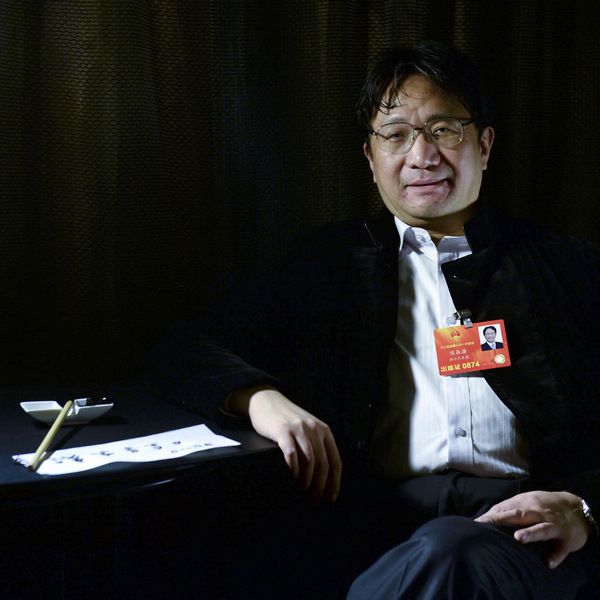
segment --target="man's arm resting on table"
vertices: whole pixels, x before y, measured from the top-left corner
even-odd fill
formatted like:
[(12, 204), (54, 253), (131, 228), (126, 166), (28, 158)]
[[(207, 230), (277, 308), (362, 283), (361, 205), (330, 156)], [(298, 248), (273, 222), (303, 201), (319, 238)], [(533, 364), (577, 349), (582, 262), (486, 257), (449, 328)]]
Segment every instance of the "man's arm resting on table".
[(553, 544), (553, 550), (546, 560), (548, 568), (554, 568), (561, 564), (568, 554), (582, 548), (590, 536), (596, 533), (594, 526), (583, 514), (581, 498), (569, 492), (532, 491), (520, 494), (493, 506), (488, 512), (475, 520), (481, 522), (513, 525), (518, 527), (514, 534), (515, 539), (522, 543), (527, 543), (551, 540)]
[(230, 414), (248, 417), (257, 432), (277, 443), (283, 452), (285, 460), (294, 478), (298, 479), (301, 491), (310, 490), (310, 502), (317, 505), (323, 496), (333, 503), (339, 495), (342, 466), (340, 456), (332, 432), (326, 424), (292, 402), (274, 388), (267, 385), (235, 390), (223, 401), (221, 408)]

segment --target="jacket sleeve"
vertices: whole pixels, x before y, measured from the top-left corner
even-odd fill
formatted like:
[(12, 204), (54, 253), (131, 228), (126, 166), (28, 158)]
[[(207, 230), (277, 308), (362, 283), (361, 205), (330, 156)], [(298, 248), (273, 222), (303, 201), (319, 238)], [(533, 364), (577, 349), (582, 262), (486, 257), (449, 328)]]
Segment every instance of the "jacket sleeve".
[(146, 382), (151, 389), (172, 403), (179, 404), (199, 413), (221, 426), (230, 429), (246, 425), (246, 420), (233, 418), (220, 410), (221, 403), (229, 393), (236, 389), (262, 384), (278, 385), (276, 378), (259, 368), (253, 367), (229, 349), (218, 345), (204, 334), (204, 319), (197, 319), (183, 325), (169, 334), (150, 351), (146, 366)]
[[(600, 428), (600, 396), (597, 373), (600, 362), (600, 347), (596, 341), (597, 320), (600, 313), (600, 253), (594, 245), (572, 238), (566, 238), (549, 256), (551, 268), (545, 274), (547, 288), (543, 297), (541, 286), (537, 294), (536, 310), (540, 312), (540, 322), (546, 324), (547, 340), (546, 351), (558, 382), (560, 391), (570, 409), (569, 413), (564, 413), (562, 429), (558, 423), (557, 432), (563, 431), (564, 445), (563, 456), (556, 456), (556, 464), (563, 461), (569, 467), (548, 484), (547, 489), (558, 491), (566, 490), (581, 497), (588, 503), (596, 519), (600, 513), (600, 446), (597, 441)], [(534, 277), (528, 282), (533, 291), (538, 291)], [(544, 302), (544, 296), (552, 298), (557, 288), (552, 303)]]
[(293, 300), (281, 297), (285, 283), (275, 283), (274, 276), (256, 281), (232, 294), (226, 299), (172, 330), (150, 350), (146, 363), (145, 374), (146, 382), (153, 391), (173, 403), (182, 405), (201, 414), (224, 427), (235, 428), (246, 425), (246, 420), (233, 418), (220, 411), (221, 402), (236, 389), (262, 384), (268, 384), (278, 387), (277, 373), (284, 371), (294, 344), (292, 323), (297, 322), (293, 290), (288, 288)]
[(150, 351), (145, 368), (146, 382), (153, 391), (172, 402), (183, 405), (200, 413), (223, 427), (234, 428), (247, 425), (246, 420), (225, 415), (218, 406), (235, 389), (262, 384), (272, 385), (287, 395), (286, 382), (291, 379), (290, 373), (304, 370), (299, 363), (307, 359), (307, 346), (318, 347), (317, 339), (323, 337), (327, 323), (335, 312), (338, 283), (331, 281), (331, 272), (340, 273), (334, 266), (336, 252), (332, 250), (332, 237), (325, 227), (302, 236), (295, 240), (280, 266), (233, 293), (228, 299), (172, 331)]

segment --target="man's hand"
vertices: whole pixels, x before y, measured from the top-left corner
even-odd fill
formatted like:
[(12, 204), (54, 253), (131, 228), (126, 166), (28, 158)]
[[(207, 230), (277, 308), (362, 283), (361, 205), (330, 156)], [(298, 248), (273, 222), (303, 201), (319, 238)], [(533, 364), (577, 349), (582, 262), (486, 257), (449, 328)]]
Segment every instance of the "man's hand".
[(550, 540), (553, 544), (553, 551), (545, 560), (549, 568), (554, 568), (561, 564), (570, 552), (576, 551), (583, 547), (592, 532), (592, 527), (583, 515), (580, 498), (568, 492), (533, 491), (517, 495), (492, 507), (489, 511), (475, 520), (479, 522), (513, 525), (518, 527), (514, 534), (514, 538), (521, 543), (537, 542)]
[(294, 478), (298, 479), (301, 491), (310, 490), (310, 502), (317, 506), (324, 495), (331, 502), (336, 501), (340, 488), (342, 465), (338, 450), (331, 430), (326, 424), (296, 405), (275, 389), (266, 387), (260, 387), (237, 391), (231, 395), (228, 405), (231, 411), (248, 416), (255, 430), (260, 434), (276, 442), (282, 450), (287, 464)]

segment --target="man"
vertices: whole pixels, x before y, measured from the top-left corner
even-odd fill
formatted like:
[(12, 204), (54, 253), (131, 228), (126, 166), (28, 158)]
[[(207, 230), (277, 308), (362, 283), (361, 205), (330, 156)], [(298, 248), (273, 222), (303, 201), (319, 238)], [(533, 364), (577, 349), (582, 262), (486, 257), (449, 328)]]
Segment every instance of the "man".
[[(359, 480), (366, 500), (378, 484), (385, 495), (384, 509), (371, 508), (394, 524), (386, 529), (395, 545), (354, 582), (348, 598), (512, 598), (574, 598), (593, 571), (586, 561), (598, 560), (594, 514), (600, 514), (599, 453), (594, 439), (600, 423), (599, 399), (594, 377), (600, 357), (588, 335), (598, 308), (598, 256), (585, 243), (485, 212), (478, 194), (494, 140), (488, 105), (476, 74), (461, 56), (434, 43), (386, 53), (369, 73), (358, 105), (360, 122), (365, 134), (364, 151), (387, 212), (365, 223), (334, 224), (298, 242), (277, 276), (258, 283), (253, 295), (238, 296), (229, 307), (185, 328), (155, 352), (150, 381), (163, 392), (225, 424), (223, 414), (248, 417), (255, 430), (279, 444), (289, 468), (314, 503), (339, 498), (343, 455), (346, 486), (359, 495)], [(511, 366), (443, 376), (438, 370), (433, 330), (453, 325), (458, 332), (469, 322), (504, 321)]]
[(487, 351), (499, 349), (503, 348), (503, 342), (496, 342), (497, 331), (495, 326), (491, 325), (483, 328), (483, 334), (486, 340), (487, 341), (483, 344), (481, 346), (482, 351)]

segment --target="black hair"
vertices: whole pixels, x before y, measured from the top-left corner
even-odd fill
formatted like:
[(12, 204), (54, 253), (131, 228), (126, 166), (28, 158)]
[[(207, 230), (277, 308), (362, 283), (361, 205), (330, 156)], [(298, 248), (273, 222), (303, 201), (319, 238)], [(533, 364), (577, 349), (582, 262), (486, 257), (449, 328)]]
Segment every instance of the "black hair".
[(492, 122), (492, 113), (491, 100), (485, 89), (481, 78), (471, 63), (461, 53), (438, 42), (425, 42), (414, 47), (398, 47), (388, 50), (381, 55), (376, 63), (369, 71), (356, 106), (358, 121), (366, 142), (370, 139), (371, 124), (378, 110), (390, 110), (390, 89), (395, 92), (394, 97), (400, 92), (405, 81), (411, 75), (420, 75), (425, 77), (445, 95), (456, 98), (469, 112), (480, 132)]
[(497, 335), (497, 329), (493, 326), (487, 326), (483, 329), (483, 333), (485, 336), (485, 332), (489, 329), (492, 329)]

